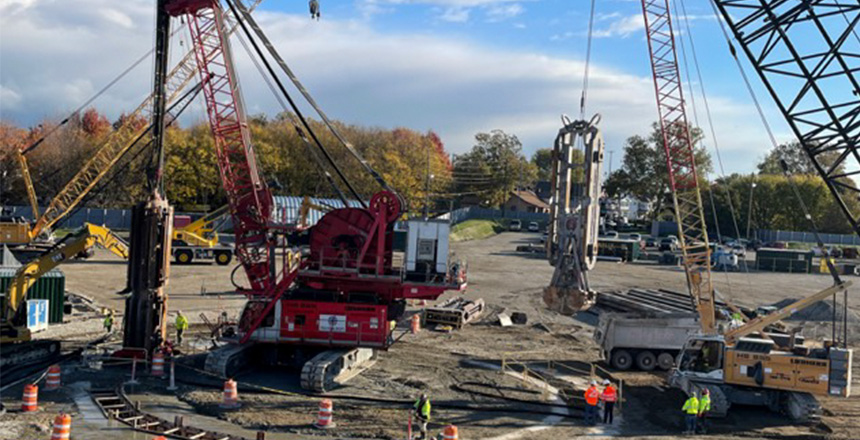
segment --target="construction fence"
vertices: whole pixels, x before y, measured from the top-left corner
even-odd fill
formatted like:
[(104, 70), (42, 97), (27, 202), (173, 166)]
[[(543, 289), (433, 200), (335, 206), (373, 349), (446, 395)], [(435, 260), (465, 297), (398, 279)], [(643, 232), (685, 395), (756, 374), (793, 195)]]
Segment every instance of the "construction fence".
[[(756, 238), (765, 242), (793, 242), (816, 243), (817, 241), (815, 234), (811, 232), (772, 230), (760, 229), (756, 231)], [(821, 233), (820, 236), (824, 243), (832, 245), (844, 245), (853, 246), (860, 245), (860, 238), (855, 234), (835, 234)]]

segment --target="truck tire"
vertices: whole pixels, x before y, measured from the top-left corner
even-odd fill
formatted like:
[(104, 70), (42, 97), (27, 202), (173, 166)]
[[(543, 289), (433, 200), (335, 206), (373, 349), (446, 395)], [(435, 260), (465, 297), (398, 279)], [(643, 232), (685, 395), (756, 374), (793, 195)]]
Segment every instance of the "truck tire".
[(225, 266), (229, 264), (232, 260), (232, 256), (231, 252), (227, 251), (220, 251), (215, 253), (215, 261), (217, 265)]
[(637, 354), (636, 358), (636, 362), (637, 368), (643, 371), (652, 371), (656, 366), (657, 362), (657, 358), (653, 352), (645, 350)]
[(629, 351), (622, 349), (613, 350), (610, 362), (613, 368), (623, 371), (630, 369), (633, 363), (633, 357)]
[(193, 253), (188, 250), (178, 250), (175, 254), (175, 259), (178, 264), (190, 264), (193, 259)]
[(660, 369), (668, 371), (674, 366), (674, 356), (667, 352), (661, 352), (657, 357), (657, 364)]

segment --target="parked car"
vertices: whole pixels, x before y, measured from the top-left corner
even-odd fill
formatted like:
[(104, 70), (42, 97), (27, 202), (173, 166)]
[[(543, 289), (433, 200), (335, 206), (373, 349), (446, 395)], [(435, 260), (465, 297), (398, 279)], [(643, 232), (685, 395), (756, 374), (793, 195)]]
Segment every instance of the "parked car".
[(539, 226), (538, 222), (530, 222), (528, 225), (528, 231), (531, 232), (539, 232), (540, 229)]
[(521, 231), (522, 229), (522, 222), (519, 220), (511, 220), (509, 224), (509, 231)]
[(649, 237), (645, 239), (645, 246), (648, 247), (657, 247), (659, 242), (657, 238), (655, 237)]
[(678, 246), (678, 241), (677, 237), (673, 236), (669, 236), (664, 238), (660, 240), (659, 251), (675, 251)]
[(620, 236), (619, 235), (617, 231), (612, 230), (605, 232), (605, 238), (616, 239)]
[(642, 239), (642, 235), (638, 233), (630, 233), (632, 234), (628, 234), (627, 238), (631, 240), (641, 241)]
[(548, 231), (545, 230), (542, 234), (540, 242), (543, 244), (544, 242), (545, 244), (548, 238)]

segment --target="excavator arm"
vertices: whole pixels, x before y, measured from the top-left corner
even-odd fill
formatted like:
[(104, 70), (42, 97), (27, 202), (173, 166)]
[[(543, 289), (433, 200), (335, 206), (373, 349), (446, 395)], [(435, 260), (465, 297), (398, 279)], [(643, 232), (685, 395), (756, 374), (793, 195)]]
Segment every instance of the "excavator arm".
[(215, 223), (225, 216), (229, 214), (229, 205), (225, 204), (219, 208), (205, 215), (199, 219), (181, 228), (174, 229), (173, 239), (183, 242), (191, 246), (212, 247), (218, 245), (219, 241), (218, 235), (214, 234), (215, 230)]
[(4, 325), (14, 325), (21, 306), (26, 297), (27, 292), (40, 277), (57, 266), (98, 245), (124, 259), (128, 258), (128, 246), (125, 242), (108, 228), (87, 223), (82, 227), (69, 234), (48, 252), (20, 267), (17, 271), (6, 293), (6, 301), (4, 313)]

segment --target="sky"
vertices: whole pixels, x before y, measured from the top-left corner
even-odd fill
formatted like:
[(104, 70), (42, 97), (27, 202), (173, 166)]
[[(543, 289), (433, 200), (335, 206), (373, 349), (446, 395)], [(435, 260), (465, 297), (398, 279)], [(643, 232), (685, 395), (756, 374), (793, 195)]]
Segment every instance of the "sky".
[[(350, 123), (388, 128), (401, 127), (438, 132), (450, 153), (464, 153), (473, 146), (475, 133), (498, 129), (518, 136), (528, 156), (539, 148), (550, 147), (561, 124), (561, 114), (578, 117), (584, 72), (590, 0), (320, 0), (322, 20), (310, 21), (306, 0), (264, 0), (254, 15), (281, 54), (329, 116)], [(0, 118), (25, 126), (66, 116), (154, 46), (154, 0), (0, 0)], [(657, 116), (640, 0), (597, 0), (586, 114), (601, 113), (601, 129), (607, 144), (607, 167), (619, 168), (624, 142), (630, 135), (648, 135)], [(685, 0), (687, 13), (675, 19), (689, 54), (692, 36), (726, 174), (752, 171), (771, 145), (707, 1)], [(112, 118), (136, 108), (151, 89), (152, 61), (147, 59), (92, 104)], [(282, 110), (235, 38), (233, 46), (248, 113), (274, 115)], [(691, 122), (699, 121), (707, 134), (705, 144), (715, 157), (714, 140), (707, 125), (699, 81), (688, 82), (696, 92), (688, 101)], [(757, 92), (779, 142), (793, 139), (771, 100), (752, 75)], [(173, 40), (171, 56), (175, 61), (189, 49), (187, 33)], [(202, 100), (191, 107), (182, 122), (188, 124), (205, 119)], [(714, 177), (724, 174), (717, 165)]]

